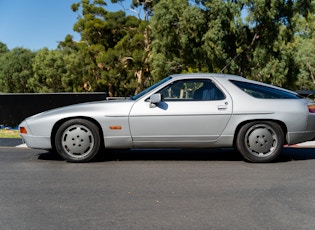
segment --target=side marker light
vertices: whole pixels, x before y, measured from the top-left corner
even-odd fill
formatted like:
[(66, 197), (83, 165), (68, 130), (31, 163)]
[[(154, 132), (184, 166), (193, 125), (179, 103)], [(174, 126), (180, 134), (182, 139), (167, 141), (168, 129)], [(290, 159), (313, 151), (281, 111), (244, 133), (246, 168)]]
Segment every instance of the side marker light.
[(24, 127), (20, 127), (19, 130), (20, 133), (23, 134), (27, 134), (27, 129)]
[(110, 126), (110, 129), (113, 130), (121, 130), (123, 128), (120, 126)]
[(308, 105), (308, 109), (310, 113), (315, 113), (315, 104), (310, 104), (312, 105)]

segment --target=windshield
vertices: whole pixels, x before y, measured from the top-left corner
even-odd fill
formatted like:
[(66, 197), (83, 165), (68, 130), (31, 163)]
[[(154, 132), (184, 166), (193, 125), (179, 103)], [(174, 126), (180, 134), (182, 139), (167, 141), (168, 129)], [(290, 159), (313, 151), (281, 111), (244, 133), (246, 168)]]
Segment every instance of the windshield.
[(165, 78), (159, 82), (151, 86), (143, 91), (136, 95), (131, 97), (132, 100), (136, 100), (144, 95), (155, 88), (161, 85), (167, 81), (171, 79), (171, 77), (166, 77), (168, 78)]

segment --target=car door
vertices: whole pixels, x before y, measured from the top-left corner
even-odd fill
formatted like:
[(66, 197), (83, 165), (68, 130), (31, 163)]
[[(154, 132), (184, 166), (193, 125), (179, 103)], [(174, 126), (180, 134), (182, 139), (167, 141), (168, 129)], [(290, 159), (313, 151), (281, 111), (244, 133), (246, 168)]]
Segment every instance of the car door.
[(213, 82), (208, 79), (186, 79), (175, 81), (155, 93), (160, 94), (164, 99), (160, 102), (156, 104), (152, 104), (148, 98), (143, 98), (135, 103), (130, 112), (129, 120), (131, 133), (134, 145), (134, 147), (192, 147), (196, 146), (201, 147), (207, 147), (212, 142), (219, 138), (227, 124), (232, 113), (232, 101), (228, 93), (216, 86)]

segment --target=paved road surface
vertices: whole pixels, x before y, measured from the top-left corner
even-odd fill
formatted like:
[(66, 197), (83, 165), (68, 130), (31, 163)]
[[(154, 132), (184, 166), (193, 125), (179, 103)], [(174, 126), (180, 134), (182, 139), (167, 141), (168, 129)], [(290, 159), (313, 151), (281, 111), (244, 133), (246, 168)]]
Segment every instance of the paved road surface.
[(0, 138), (0, 146), (6, 147), (10, 147), (17, 146), (22, 144), (22, 139), (16, 138)]
[(233, 149), (221, 150), (157, 151), (121, 151), (111, 152), (107, 157), (100, 158), (95, 162), (83, 164), (66, 163), (54, 154), (48, 152), (23, 148), (0, 148), (0, 229), (129, 229), (315, 229), (315, 149), (307, 148), (286, 148), (278, 162), (267, 164), (253, 164), (244, 162)]

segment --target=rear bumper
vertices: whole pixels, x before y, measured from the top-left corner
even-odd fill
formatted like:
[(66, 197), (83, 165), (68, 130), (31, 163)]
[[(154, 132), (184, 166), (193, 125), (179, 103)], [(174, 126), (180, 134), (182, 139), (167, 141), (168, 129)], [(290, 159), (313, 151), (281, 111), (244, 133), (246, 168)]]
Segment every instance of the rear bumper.
[(287, 133), (287, 141), (289, 145), (296, 144), (308, 141), (312, 141), (315, 140), (315, 130), (313, 131), (295, 132), (291, 132)]

